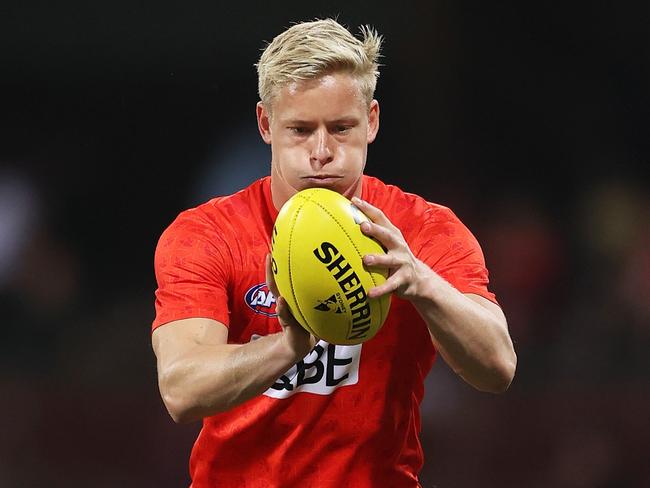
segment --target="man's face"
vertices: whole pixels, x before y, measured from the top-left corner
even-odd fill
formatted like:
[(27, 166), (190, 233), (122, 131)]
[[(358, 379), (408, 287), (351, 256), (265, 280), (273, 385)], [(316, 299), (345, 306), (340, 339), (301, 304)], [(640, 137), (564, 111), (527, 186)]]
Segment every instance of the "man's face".
[(367, 153), (367, 145), (375, 139), (379, 124), (379, 108), (377, 100), (373, 100), (369, 110), (363, 98), (356, 79), (345, 73), (333, 73), (313, 80), (291, 83), (285, 86), (275, 95), (270, 112), (261, 102), (257, 107), (258, 126), (265, 142), (271, 145), (272, 155), (272, 192), (274, 205), (278, 208), (295, 193), (306, 188), (317, 187), (329, 188), (350, 198), (361, 193), (361, 178), (365, 165)]

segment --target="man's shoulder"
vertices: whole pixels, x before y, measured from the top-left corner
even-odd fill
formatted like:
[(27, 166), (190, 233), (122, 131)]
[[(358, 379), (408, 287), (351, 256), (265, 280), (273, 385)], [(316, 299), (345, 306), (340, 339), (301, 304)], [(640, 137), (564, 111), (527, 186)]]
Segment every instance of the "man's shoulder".
[(208, 216), (215, 214), (225, 214), (234, 217), (247, 215), (248, 210), (263, 207), (265, 204), (264, 187), (267, 183), (267, 177), (255, 181), (248, 186), (236, 192), (229, 195), (217, 196), (197, 206), (184, 211), (180, 214), (194, 215), (192, 214)]
[(447, 222), (458, 221), (458, 218), (450, 208), (444, 205), (430, 201), (420, 195), (403, 190), (397, 185), (385, 183), (376, 177), (364, 176), (366, 193), (364, 197), (372, 204), (383, 210), (391, 219), (403, 220), (411, 222), (423, 219), (442, 223)]
[(218, 196), (196, 206), (181, 211), (164, 232), (163, 236), (173, 234), (195, 235), (200, 234), (208, 236), (215, 233), (222, 235), (230, 230), (234, 232), (238, 229), (245, 228), (253, 220), (258, 219), (260, 214), (265, 211), (265, 202), (263, 192), (264, 178), (254, 182), (249, 186), (230, 195)]

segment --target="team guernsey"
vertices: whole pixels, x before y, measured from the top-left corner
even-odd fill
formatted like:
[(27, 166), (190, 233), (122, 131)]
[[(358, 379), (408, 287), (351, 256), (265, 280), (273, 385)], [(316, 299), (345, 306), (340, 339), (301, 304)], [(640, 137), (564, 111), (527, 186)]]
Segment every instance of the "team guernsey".
[[(193, 488), (381, 487), (408, 488), (419, 487), (417, 475), (424, 461), (418, 435), (420, 431), (419, 406), (424, 394), (424, 380), (432, 365), (436, 354), (425, 323), (410, 303), (393, 295), (387, 320), (374, 338), (360, 345), (345, 346), (319, 341), (310, 353), (277, 379), (266, 392), (226, 412), (205, 418), (189, 460)], [(228, 327), (228, 343), (243, 344), (282, 330), (275, 315), (275, 298), (265, 283), (265, 256), (269, 253), (272, 228), (278, 212), (272, 202), (268, 176), (233, 195), (217, 198), (180, 214), (163, 234), (156, 249), (155, 268), (158, 283), (154, 329), (175, 320), (198, 317), (210, 318)], [(473, 293), (495, 301), (494, 295), (488, 291), (488, 275), (480, 247), (470, 232), (448, 208), (434, 204), (371, 177), (363, 176), (362, 198), (382, 210), (401, 231), (414, 254), (462, 293)], [(314, 250), (326, 266), (339, 260), (336, 250), (327, 246)]]

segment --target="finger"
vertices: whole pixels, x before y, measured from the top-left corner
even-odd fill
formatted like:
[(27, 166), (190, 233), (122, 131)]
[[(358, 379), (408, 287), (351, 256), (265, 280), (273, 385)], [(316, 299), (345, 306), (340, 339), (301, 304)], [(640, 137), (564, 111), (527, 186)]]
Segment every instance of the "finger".
[(285, 300), (281, 297), (276, 297), (276, 311), (278, 319), (282, 327), (289, 325), (292, 318), (287, 304)]
[(386, 248), (393, 248), (397, 246), (400, 241), (400, 236), (394, 228), (389, 228), (377, 223), (369, 222), (364, 222), (359, 226), (364, 234), (377, 240)]
[(371, 288), (368, 292), (368, 297), (374, 299), (382, 296), (388, 294), (395, 292), (399, 287), (399, 280), (395, 278), (395, 274), (393, 277), (389, 278), (382, 284), (376, 287)]
[(266, 255), (265, 269), (266, 277), (266, 282), (273, 295), (277, 298), (279, 297), (279, 293), (274, 278), (272, 268), (272, 257), (270, 253)]
[(389, 219), (385, 215), (382, 210), (363, 200), (357, 197), (353, 197), (352, 202), (373, 222), (386, 226), (393, 226)]
[(276, 312), (281, 325), (284, 327), (291, 326), (301, 327), (297, 321), (292, 314), (287, 302), (284, 298), (278, 297), (276, 300)]
[(393, 254), (369, 254), (363, 256), (362, 260), (364, 265), (374, 268), (397, 268), (403, 264), (403, 260), (399, 259)]

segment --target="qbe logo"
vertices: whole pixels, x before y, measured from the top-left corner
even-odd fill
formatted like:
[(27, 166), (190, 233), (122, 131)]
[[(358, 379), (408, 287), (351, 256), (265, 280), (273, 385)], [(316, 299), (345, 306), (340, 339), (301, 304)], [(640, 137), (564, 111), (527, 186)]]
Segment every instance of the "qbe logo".
[(277, 315), (275, 306), (276, 304), (276, 300), (273, 294), (269, 289), (266, 283), (261, 283), (250, 288), (246, 293), (244, 298), (247, 305), (256, 313), (271, 317), (276, 317)]
[[(275, 383), (263, 394), (278, 399), (287, 398), (295, 393), (306, 392), (324, 395), (332, 394), (337, 388), (357, 384), (359, 379), (359, 367), (362, 344), (348, 346), (330, 344), (321, 339), (314, 347), (311, 352), (277, 379)], [(259, 337), (254, 335), (253, 340)]]

